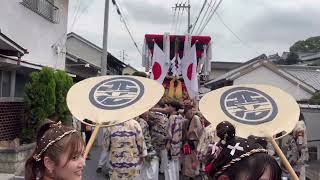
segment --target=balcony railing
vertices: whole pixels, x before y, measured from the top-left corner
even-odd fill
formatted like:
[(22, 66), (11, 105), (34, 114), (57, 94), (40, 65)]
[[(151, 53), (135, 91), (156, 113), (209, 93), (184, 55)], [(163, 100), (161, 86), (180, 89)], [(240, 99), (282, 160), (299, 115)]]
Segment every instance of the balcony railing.
[(31, 10), (35, 12), (46, 19), (52, 22), (53, 23), (59, 23), (59, 8), (57, 7), (52, 3), (47, 0), (24, 0), (20, 3)]

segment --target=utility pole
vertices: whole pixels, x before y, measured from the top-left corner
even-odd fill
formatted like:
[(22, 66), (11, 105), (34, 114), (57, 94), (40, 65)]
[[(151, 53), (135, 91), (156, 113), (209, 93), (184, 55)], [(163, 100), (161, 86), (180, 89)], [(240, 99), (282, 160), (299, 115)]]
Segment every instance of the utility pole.
[(190, 11), (191, 7), (190, 4), (190, 0), (188, 0), (188, 24), (187, 31), (189, 35), (190, 33), (191, 28), (190, 17)]
[(181, 10), (179, 9), (187, 9), (188, 11), (188, 22), (187, 27), (187, 31), (189, 34), (191, 29), (190, 14), (190, 8), (191, 10), (190, 0), (188, 0), (188, 4), (186, 6), (186, 3), (182, 4), (183, 3), (177, 4), (174, 5), (176, 6), (172, 8), (176, 10), (177, 9)]
[(109, 10), (109, 0), (105, 0), (105, 6), (104, 23), (103, 40), (103, 51), (101, 61), (101, 76), (107, 75), (107, 61), (108, 53), (107, 49), (108, 35), (108, 28)]

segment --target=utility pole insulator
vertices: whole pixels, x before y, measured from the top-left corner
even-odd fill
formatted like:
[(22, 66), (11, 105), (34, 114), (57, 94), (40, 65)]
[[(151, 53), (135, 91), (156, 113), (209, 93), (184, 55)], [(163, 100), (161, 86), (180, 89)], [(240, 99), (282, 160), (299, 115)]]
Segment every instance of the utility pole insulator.
[(188, 4), (186, 6), (186, 3), (181, 4), (183, 3), (177, 4), (176, 2), (175, 7), (172, 8), (176, 10), (177, 9), (181, 10), (179, 9), (187, 9), (188, 13), (188, 22), (187, 27), (187, 31), (189, 34), (191, 29), (190, 20), (190, 8), (191, 10), (190, 0), (188, 0)]

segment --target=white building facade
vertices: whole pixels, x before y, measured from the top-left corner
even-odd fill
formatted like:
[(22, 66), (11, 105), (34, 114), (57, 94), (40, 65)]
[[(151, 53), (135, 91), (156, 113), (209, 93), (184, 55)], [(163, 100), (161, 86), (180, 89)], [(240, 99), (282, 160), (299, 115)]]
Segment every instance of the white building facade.
[(58, 69), (65, 69), (65, 46), (67, 31), (68, 9), (69, 0), (0, 0), (0, 109), (1, 107), (0, 115), (1, 119), (0, 123), (0, 127), (6, 127), (0, 129), (0, 141), (6, 141), (15, 139), (21, 132), (23, 116), (25, 111), (24, 94), (24, 90), (25, 84), (30, 80), (30, 73), (40, 70), (46, 66)]
[(65, 57), (65, 45), (67, 29), (68, 9), (68, 0), (0, 0), (0, 26), (1, 32), (29, 51), (29, 54), (27, 54), (21, 58), (25, 61), (43, 66), (47, 66), (59, 69), (64, 69)]
[[(18, 98), (23, 97), (23, 91), (24, 85), (28, 80), (29, 74), (33, 71), (38, 70), (45, 66), (51, 67), (55, 69), (60, 69), (64, 70), (65, 66), (65, 55), (66, 50), (65, 45), (67, 32), (68, 8), (69, 0), (0, 0), (0, 74), (0, 101), (14, 101)], [(24, 50), (24, 52), (13, 55), (18, 48), (17, 47)]]

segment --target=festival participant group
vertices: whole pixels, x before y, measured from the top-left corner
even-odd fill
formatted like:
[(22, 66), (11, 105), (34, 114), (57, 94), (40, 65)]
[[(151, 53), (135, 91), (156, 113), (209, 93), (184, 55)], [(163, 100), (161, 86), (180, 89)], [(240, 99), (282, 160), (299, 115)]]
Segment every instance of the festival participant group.
[[(154, 107), (140, 116), (116, 125), (103, 129), (104, 138), (99, 161), (97, 165), (97, 173), (102, 173), (102, 169), (107, 169), (108, 173), (107, 178), (114, 180), (122, 179), (135, 180), (154, 180), (163, 179), (168, 180), (191, 179), (236, 180), (279, 180), (285, 177), (286, 172), (282, 165), (277, 159), (271, 146), (265, 139), (252, 136), (247, 139), (237, 137), (237, 131), (234, 125), (227, 121), (216, 124), (211, 124), (204, 117), (198, 109), (196, 101), (188, 100), (180, 102), (172, 99), (162, 98)], [(86, 160), (84, 153), (86, 143), (78, 130), (65, 126), (60, 123), (48, 120), (39, 130), (37, 136), (37, 144), (32, 156), (26, 161), (25, 180), (32, 180), (38, 179), (45, 180), (61, 179), (72, 180), (82, 179)], [(293, 166), (298, 176), (303, 179), (304, 173), (304, 161), (307, 160), (306, 143), (305, 138), (301, 139), (301, 132), (305, 133), (305, 126), (303, 121), (299, 121), (298, 125), (290, 135), (286, 148), (286, 156), (290, 155), (289, 161)], [(87, 127), (84, 131), (90, 131)]]

